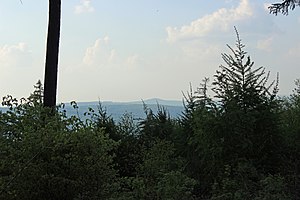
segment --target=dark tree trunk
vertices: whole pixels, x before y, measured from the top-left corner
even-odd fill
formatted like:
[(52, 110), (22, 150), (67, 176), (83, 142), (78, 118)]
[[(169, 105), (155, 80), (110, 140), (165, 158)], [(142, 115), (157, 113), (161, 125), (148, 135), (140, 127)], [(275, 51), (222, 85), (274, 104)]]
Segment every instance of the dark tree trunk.
[(60, 32), (61, 9), (61, 0), (49, 0), (49, 11), (48, 34), (47, 38), (46, 61), (45, 65), (44, 88), (44, 106), (47, 107), (54, 108), (56, 104), (57, 83), (58, 69), (59, 44)]

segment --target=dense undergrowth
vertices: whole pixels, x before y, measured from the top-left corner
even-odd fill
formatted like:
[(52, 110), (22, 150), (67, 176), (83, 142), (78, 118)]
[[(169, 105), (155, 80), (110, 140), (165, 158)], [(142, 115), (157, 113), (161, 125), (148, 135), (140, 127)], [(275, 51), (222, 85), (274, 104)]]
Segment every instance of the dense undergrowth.
[[(179, 199), (243, 200), (247, 199), (262, 200), (300, 199), (299, 172), (300, 120), (300, 81), (296, 81), (296, 88), (290, 97), (278, 98), (278, 81), (268, 82), (269, 75), (264, 68), (253, 68), (254, 64), (243, 50), (244, 46), (238, 37), (235, 49), (229, 47), (232, 55), (222, 54), (226, 66), (220, 66), (211, 85), (206, 78), (195, 92), (192, 91), (185, 96), (186, 103), (185, 110), (180, 118), (172, 119), (163, 107), (155, 114), (145, 106), (145, 119), (136, 122), (130, 114), (125, 114), (121, 120), (116, 123), (101, 106), (97, 111), (90, 109), (86, 112), (87, 119), (83, 120), (76, 116), (68, 117), (61, 104), (55, 112), (43, 107), (42, 102), (43, 87), (39, 82), (30, 97), (19, 101), (10, 96), (4, 97), (2, 104), (8, 108), (7, 112), (0, 113), (0, 199), (28, 199), (32, 200), (39, 199), (146, 199)], [(76, 103), (72, 102), (73, 108), (77, 109)], [(210, 98), (209, 93), (214, 94)]]

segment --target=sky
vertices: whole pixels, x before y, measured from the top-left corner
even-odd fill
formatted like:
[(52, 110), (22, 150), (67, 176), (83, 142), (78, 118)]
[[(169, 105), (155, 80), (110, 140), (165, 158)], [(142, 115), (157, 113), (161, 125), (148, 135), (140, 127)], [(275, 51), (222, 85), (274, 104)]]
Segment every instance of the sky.
[[(288, 16), (276, 16), (269, 14), (267, 6), (280, 0), (263, 1), (259, 0), (153, 0), (62, 0), (62, 16), (60, 46), (58, 88), (57, 102), (84, 101), (129, 101), (153, 98), (159, 98), (171, 100), (181, 100), (185, 92), (189, 90), (190, 84), (195, 89), (201, 84), (204, 77), (208, 77), (213, 82), (213, 76), (220, 65), (225, 64), (221, 57), (222, 53), (231, 53), (226, 45), (235, 46), (236, 38), (234, 27), (236, 27), (248, 53), (254, 63), (254, 67), (264, 66), (270, 73), (270, 81), (276, 79), (276, 74), (279, 73), (279, 95), (290, 95), (295, 86), (294, 81), (300, 77), (300, 7), (290, 12)], [(43, 83), (48, 16), (48, 0), (42, 0), (6, 0), (0, 0), (0, 96), (11, 95), (17, 98), (28, 97), (33, 91), (33, 86), (40, 79)]]

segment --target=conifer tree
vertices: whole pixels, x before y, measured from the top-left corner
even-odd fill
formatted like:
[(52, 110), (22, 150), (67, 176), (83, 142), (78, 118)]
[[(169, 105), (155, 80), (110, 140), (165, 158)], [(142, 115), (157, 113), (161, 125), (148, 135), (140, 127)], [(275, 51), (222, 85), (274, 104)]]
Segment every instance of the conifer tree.
[(294, 10), (296, 6), (300, 6), (300, 0), (283, 0), (283, 2), (281, 3), (275, 3), (270, 6), (269, 7), (270, 13), (273, 14), (277, 15), (277, 14), (281, 12), (284, 15), (288, 15), (289, 11), (290, 10)]
[(196, 92), (189, 97), (189, 103), (183, 118), (183, 125), (188, 124), (192, 127), (186, 134), (186, 144), (189, 155), (186, 156), (187, 164), (186, 168), (189, 175), (198, 181), (197, 189), (194, 194), (203, 198), (208, 198), (212, 196), (222, 199), (227, 199), (222, 194), (228, 194), (230, 200), (235, 194), (236, 190), (240, 189), (241, 194), (244, 199), (251, 199), (258, 183), (252, 179), (259, 180), (262, 174), (274, 174), (278, 172), (280, 160), (280, 153), (279, 116), (277, 111), (278, 105), (277, 97), (278, 87), (278, 78), (269, 84), (268, 81), (270, 75), (263, 66), (256, 68), (245, 50), (238, 33), (235, 28), (237, 39), (235, 49), (228, 45), (231, 54), (221, 54), (226, 65), (221, 65), (215, 75), (212, 84), (213, 99), (208, 96), (208, 91), (207, 78)]
[(239, 159), (251, 160), (255, 166), (270, 172), (277, 168), (273, 165), (278, 162), (278, 155), (274, 154), (279, 150), (280, 137), (279, 136), (279, 116), (276, 110), (277, 104), (276, 96), (278, 91), (278, 77), (268, 85), (268, 80), (270, 73), (266, 73), (263, 67), (254, 68), (254, 63), (243, 49), (246, 45), (243, 45), (236, 29), (237, 38), (236, 45), (236, 50), (228, 45), (232, 55), (222, 54), (222, 57), (227, 66), (220, 65), (220, 70), (217, 70), (213, 84), (214, 88), (215, 96), (218, 100), (217, 104), (220, 111), (220, 130), (216, 138), (222, 138), (223, 154), (225, 163), (229, 162), (233, 162)]
[[(233, 49), (231, 46), (227, 45), (231, 51), (232, 55), (224, 53), (223, 52), (222, 57), (227, 66), (220, 65), (220, 70), (217, 70), (213, 84), (214, 86), (213, 90), (216, 98), (220, 99), (225, 110), (233, 101), (238, 107), (244, 111), (251, 109), (253, 109), (267, 97), (273, 100), (278, 91), (278, 78), (276, 83), (274, 80), (271, 84), (267, 85), (270, 73), (268, 72), (266, 75), (265, 68), (261, 67), (255, 69), (253, 66), (254, 62), (251, 61), (250, 56), (247, 56), (247, 52), (243, 50), (245, 46), (242, 42), (235, 27), (237, 38), (236, 45), (236, 49)], [(269, 90), (274, 86), (272, 91)]]

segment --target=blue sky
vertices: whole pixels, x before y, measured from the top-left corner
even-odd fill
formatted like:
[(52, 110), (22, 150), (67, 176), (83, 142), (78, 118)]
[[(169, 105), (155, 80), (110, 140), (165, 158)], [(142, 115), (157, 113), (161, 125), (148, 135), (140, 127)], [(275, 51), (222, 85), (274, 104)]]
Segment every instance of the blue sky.
[[(58, 102), (110, 100), (115, 101), (127, 101), (144, 99), (156, 97), (167, 99), (182, 99), (182, 92), (188, 91), (190, 83), (196, 88), (204, 77), (209, 77), (212, 82), (215, 71), (223, 62), (220, 53), (229, 53), (226, 43), (234, 47), (236, 38), (233, 26), (236, 26), (249, 54), (257, 67), (263, 66), (271, 73), (270, 80), (275, 79), (278, 71), (280, 76), (280, 94), (286, 95), (291, 93), (294, 86), (294, 80), (300, 77), (300, 68), (299, 64), (300, 52), (300, 8), (296, 9), (287, 16), (271, 16), (266, 8), (273, 1), (249, 0), (191, 0), (187, 1), (177, 0), (129, 0), (125, 1), (115, 0), (62, 0), (62, 16), (61, 39), (59, 66)], [(10, 94), (18, 98), (27, 97), (33, 90), (33, 86), (39, 79), (43, 81), (48, 12), (48, 1), (34, 0), (22, 0), (23, 4), (18, 0), (0, 0), (0, 97)]]

